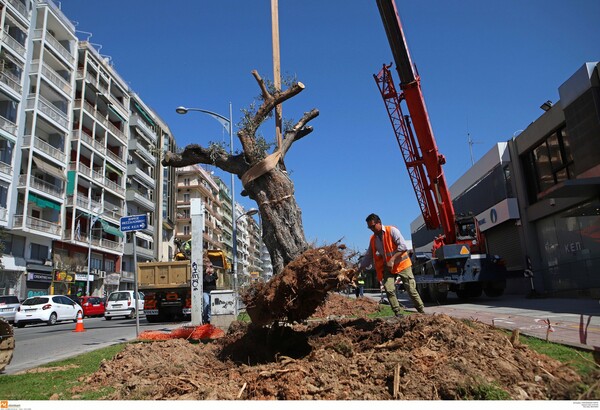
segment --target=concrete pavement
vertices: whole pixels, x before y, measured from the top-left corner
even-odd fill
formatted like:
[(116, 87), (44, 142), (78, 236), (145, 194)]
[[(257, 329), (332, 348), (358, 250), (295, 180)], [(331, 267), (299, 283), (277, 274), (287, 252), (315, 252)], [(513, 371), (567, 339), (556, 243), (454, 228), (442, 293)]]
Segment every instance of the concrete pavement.
[[(445, 314), (456, 318), (476, 320), (483, 323), (510, 330), (519, 329), (520, 333), (545, 340), (547, 336), (549, 341), (576, 347), (600, 352), (600, 304), (598, 300), (592, 299), (552, 298), (528, 298), (518, 295), (507, 295), (497, 298), (489, 298), (484, 296), (470, 300), (466, 303), (449, 295), (448, 303), (444, 305), (434, 305), (426, 303), (425, 312), (429, 314)], [(399, 301), (413, 311), (412, 303), (404, 291)], [(379, 293), (368, 295), (378, 300), (382, 297)]]

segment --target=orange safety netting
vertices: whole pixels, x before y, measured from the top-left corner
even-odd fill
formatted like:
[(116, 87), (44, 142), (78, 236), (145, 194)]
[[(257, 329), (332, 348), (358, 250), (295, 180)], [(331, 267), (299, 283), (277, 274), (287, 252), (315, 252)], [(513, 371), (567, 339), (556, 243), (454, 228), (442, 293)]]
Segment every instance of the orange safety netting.
[(139, 334), (138, 339), (143, 340), (157, 340), (182, 339), (195, 340), (193, 341), (216, 339), (224, 336), (226, 332), (209, 324), (197, 326), (194, 327), (184, 326), (173, 330), (169, 332), (159, 331), (144, 331)]

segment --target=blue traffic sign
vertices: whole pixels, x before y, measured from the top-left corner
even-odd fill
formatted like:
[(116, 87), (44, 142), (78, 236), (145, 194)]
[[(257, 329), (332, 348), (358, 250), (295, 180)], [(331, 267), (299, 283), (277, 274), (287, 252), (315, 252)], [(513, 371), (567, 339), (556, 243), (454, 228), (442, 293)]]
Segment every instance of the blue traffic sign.
[(148, 225), (147, 222), (147, 217), (146, 213), (141, 215), (136, 215), (121, 217), (120, 220), (120, 232), (136, 231), (142, 229), (146, 229)]

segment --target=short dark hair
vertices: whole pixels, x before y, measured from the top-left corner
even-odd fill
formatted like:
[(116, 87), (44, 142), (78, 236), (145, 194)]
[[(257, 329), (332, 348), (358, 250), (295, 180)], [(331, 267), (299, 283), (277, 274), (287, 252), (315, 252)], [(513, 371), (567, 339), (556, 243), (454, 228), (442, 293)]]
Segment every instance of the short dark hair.
[(380, 223), (381, 221), (380, 217), (377, 215), (373, 213), (371, 213), (366, 219), (367, 224), (369, 222), (371, 222)]

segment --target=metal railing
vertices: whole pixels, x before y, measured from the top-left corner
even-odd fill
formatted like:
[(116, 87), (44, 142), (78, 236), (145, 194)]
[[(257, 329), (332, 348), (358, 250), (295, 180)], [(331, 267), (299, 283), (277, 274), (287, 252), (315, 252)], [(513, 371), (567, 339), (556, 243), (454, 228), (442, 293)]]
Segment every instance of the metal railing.
[(110, 158), (119, 164), (123, 166), (126, 166), (126, 161), (122, 158), (111, 151), (107, 149), (106, 153), (109, 158)]
[(22, 228), (26, 227), (30, 229), (47, 233), (59, 236), (61, 233), (59, 224), (48, 221), (30, 216), (18, 215), (14, 215), (14, 223), (13, 227), (17, 228), (18, 227)]
[(0, 117), (0, 128), (14, 136), (16, 136), (17, 131), (17, 127), (16, 124), (1, 116)]
[(24, 17), (28, 20), (28, 14), (27, 9), (24, 4), (18, 1), (14, 0), (8, 0), (8, 3), (14, 8)]
[(37, 136), (27, 135), (23, 139), (23, 147), (30, 147), (33, 139), (33, 146), (41, 151), (58, 160), (62, 162), (66, 162), (66, 154), (59, 149), (51, 145)]
[(18, 55), (23, 56), (25, 55), (26, 51), (25, 47), (22, 45), (16, 40), (6, 32), (3, 32), (2, 37), (3, 42), (5, 43), (17, 53)]
[[(63, 112), (57, 108), (50, 102), (41, 95), (37, 94), (38, 98), (37, 109), (43, 113), (63, 127), (68, 129), (68, 116)], [(36, 94), (31, 94), (28, 96), (26, 108), (31, 109), (37, 108), (35, 103), (36, 99)]]
[(2, 71), (1, 73), (0, 71), (0, 81), (19, 94), (23, 93), (22, 92), (22, 88), (19, 80), (13, 75), (6, 71)]
[[(54, 70), (46, 64), (42, 62), (41, 65), (41, 71), (42, 75), (46, 78), (53, 84), (61, 90), (67, 94), (70, 95), (72, 88), (70, 84)], [(37, 72), (39, 68), (40, 64), (40, 60), (35, 60), (32, 62), (31, 71), (33, 72)]]
[[(45, 38), (47, 43), (51, 45), (55, 50), (61, 56), (71, 65), (75, 63), (75, 57), (71, 55), (70, 51), (65, 48), (58, 40), (47, 31), (45, 32), (46, 36)], [(41, 29), (35, 29), (34, 32), (34, 38), (42, 38), (43, 30)]]
[[(62, 198), (64, 191), (64, 186), (58, 187), (34, 176), (29, 176), (29, 183), (30, 187), (48, 194), (58, 198)], [(19, 176), (18, 186), (25, 186), (27, 181), (28, 175), (23, 174)]]
[(12, 175), (12, 166), (9, 164), (0, 161), (0, 173), (3, 173), (8, 175)]

